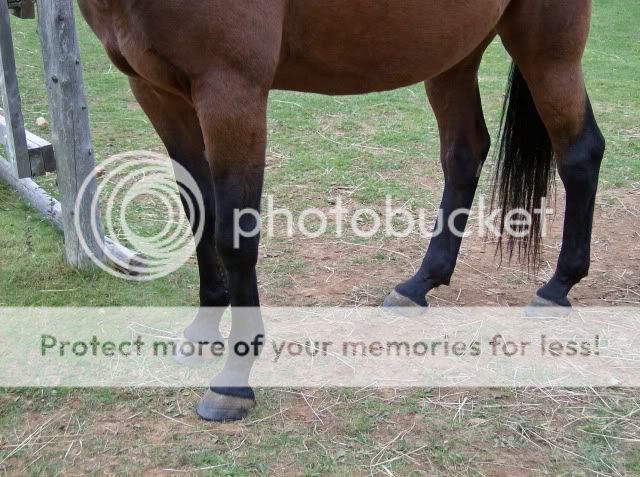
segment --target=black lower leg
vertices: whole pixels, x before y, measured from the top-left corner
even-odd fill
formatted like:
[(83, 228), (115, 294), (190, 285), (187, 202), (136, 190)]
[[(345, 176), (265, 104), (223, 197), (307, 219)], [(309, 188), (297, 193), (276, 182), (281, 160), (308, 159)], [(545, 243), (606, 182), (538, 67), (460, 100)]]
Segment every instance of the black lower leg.
[(449, 71), (427, 82), (427, 93), (438, 123), (441, 148), (441, 159), (445, 180), (444, 192), (434, 234), (429, 245), (426, 255), (419, 270), (414, 277), (398, 286), (385, 302), (388, 305), (404, 306), (414, 304), (427, 307), (426, 293), (433, 288), (449, 283), (454, 270), (464, 231), (468, 220), (468, 212), (473, 202), (482, 165), (486, 158), (490, 147), (490, 139), (485, 123), (477, 77), (477, 72), (486, 43), (464, 61)]
[[(225, 273), (216, 248), (215, 238), (216, 216), (215, 199), (212, 179), (209, 166), (205, 159), (203, 154), (199, 161), (178, 161), (185, 169), (177, 168), (176, 173), (176, 178), (180, 187), (181, 198), (184, 209), (196, 238), (196, 250), (200, 283), (199, 298), (200, 308), (192, 323), (184, 331), (184, 337), (190, 341), (202, 343), (225, 342), (219, 330), (221, 318), (230, 302)], [(180, 181), (179, 173), (186, 172), (191, 175), (191, 180)], [(184, 185), (196, 183), (197, 190), (190, 190)], [(176, 158), (181, 158), (179, 154), (171, 155)]]
[(556, 272), (548, 283), (538, 291), (538, 296), (561, 306), (571, 306), (567, 296), (572, 288), (588, 274), (590, 262), (590, 248), (594, 210), (600, 166), (604, 153), (605, 144), (604, 139), (597, 125), (590, 105), (588, 105), (584, 130), (578, 139), (562, 153), (558, 155), (558, 170), (566, 191), (566, 204), (562, 246), (558, 261)]
[(232, 314), (232, 325), (228, 346), (229, 354), (223, 370), (211, 383), (211, 390), (217, 394), (252, 399), (253, 394), (249, 386), (249, 377), (253, 364), (258, 357), (264, 345), (264, 328), (261, 315), (256, 270), (259, 242), (259, 212), (263, 177), (262, 164), (257, 164), (254, 171), (246, 171), (215, 177), (215, 186), (217, 206), (216, 241), (218, 252), (226, 270)]
[[(204, 210), (200, 210), (197, 205), (198, 202), (191, 191), (181, 190), (181, 198), (194, 233), (202, 227), (201, 236), (196, 246), (196, 253), (198, 261), (200, 284), (199, 298), (201, 307), (227, 307), (230, 302), (224, 270), (216, 248), (215, 233), (216, 212), (213, 186), (210, 177), (194, 176), (194, 178), (200, 190), (195, 192), (201, 194)], [(193, 209), (188, 205), (194, 204)], [(184, 197), (188, 193), (191, 197)]]
[(418, 272), (409, 280), (396, 287), (396, 291), (421, 306), (427, 306), (426, 294), (432, 289), (442, 285), (448, 285), (454, 271), (463, 235), (468, 219), (468, 211), (472, 204), (477, 187), (479, 174), (481, 166), (486, 157), (488, 147), (480, 154), (473, 154), (467, 146), (456, 146), (445, 160), (445, 186), (438, 218), (436, 224), (435, 233), (429, 245), (426, 255)]

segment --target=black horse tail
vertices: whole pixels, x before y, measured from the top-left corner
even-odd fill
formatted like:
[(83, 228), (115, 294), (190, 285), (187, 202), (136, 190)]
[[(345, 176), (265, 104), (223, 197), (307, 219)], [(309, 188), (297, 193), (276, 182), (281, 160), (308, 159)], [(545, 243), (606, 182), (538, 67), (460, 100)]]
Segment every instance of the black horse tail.
[[(496, 151), (494, 188), (491, 205), (501, 207), (500, 231), (497, 253), (503, 254), (504, 241), (506, 237), (506, 250), (509, 261), (513, 256), (515, 250), (519, 259), (535, 270), (539, 265), (541, 260), (544, 213), (540, 209), (546, 209), (544, 202), (555, 179), (555, 161), (550, 137), (537, 110), (529, 88), (518, 67), (512, 63), (502, 114), (499, 145)], [(528, 217), (512, 212), (517, 209), (528, 211)], [(521, 223), (530, 216), (532, 221), (528, 224)], [(505, 227), (507, 219), (511, 227)]]

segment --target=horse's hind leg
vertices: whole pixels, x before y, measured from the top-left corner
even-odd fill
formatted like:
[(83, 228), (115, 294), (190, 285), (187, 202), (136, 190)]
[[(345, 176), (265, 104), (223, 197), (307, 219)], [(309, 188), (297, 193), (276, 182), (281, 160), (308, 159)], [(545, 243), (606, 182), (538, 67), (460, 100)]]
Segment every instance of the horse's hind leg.
[(441, 285), (448, 285), (454, 271), (468, 215), (459, 211), (469, 210), (472, 204), (483, 164), (490, 148), (490, 138), (485, 123), (478, 84), (477, 74), (486, 43), (463, 62), (452, 69), (426, 82), (428, 96), (439, 126), (441, 149), (441, 161), (444, 173), (445, 184), (436, 231), (430, 243), (425, 257), (419, 270), (414, 277), (398, 286), (385, 300), (386, 307), (428, 306), (426, 295), (428, 291)]
[(191, 211), (184, 201), (190, 201), (194, 206), (189, 217), (193, 231), (198, 230), (200, 222), (204, 220), (201, 239), (196, 246), (200, 279), (200, 302), (201, 308), (195, 320), (185, 331), (185, 337), (192, 342), (211, 342), (223, 341), (219, 329), (221, 311), (228, 306), (229, 300), (224, 273), (215, 246), (215, 202), (210, 168), (204, 153), (204, 144), (199, 121), (194, 108), (182, 98), (166, 93), (159, 93), (142, 80), (133, 78), (130, 82), (133, 92), (164, 143), (171, 158), (187, 170), (200, 188), (204, 210), (199, 210), (197, 201), (181, 196), (187, 215)]
[(586, 92), (581, 62), (588, 35), (590, 16), (590, 1), (572, 0), (561, 2), (532, 2), (518, 0), (507, 13), (498, 30), (506, 47), (519, 67), (528, 85), (539, 114), (549, 134), (556, 159), (558, 171), (566, 191), (566, 206), (562, 246), (555, 274), (547, 284), (539, 290), (533, 304), (570, 306), (567, 296), (572, 287), (588, 274), (590, 262), (590, 247), (594, 209), (600, 166), (603, 158), (605, 143), (597, 124)]

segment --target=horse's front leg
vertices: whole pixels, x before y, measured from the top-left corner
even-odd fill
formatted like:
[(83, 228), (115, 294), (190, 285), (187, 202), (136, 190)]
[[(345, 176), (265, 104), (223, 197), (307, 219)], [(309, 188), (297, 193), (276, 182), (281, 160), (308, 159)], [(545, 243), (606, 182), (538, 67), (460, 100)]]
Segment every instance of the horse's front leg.
[(260, 311), (256, 271), (259, 240), (259, 214), (264, 172), (267, 132), (267, 121), (266, 117), (268, 88), (255, 86), (239, 75), (226, 74), (223, 78), (217, 75), (196, 87), (194, 98), (204, 136), (207, 156), (212, 168), (216, 203), (216, 246), (226, 272), (232, 311), (232, 327), (228, 343), (228, 357), (222, 372), (214, 378), (207, 393), (199, 405), (198, 412), (201, 417), (208, 420), (223, 421), (243, 418), (256, 400), (248, 382), (252, 366), (261, 351), (264, 339), (264, 329)]
[[(181, 190), (181, 196), (187, 216), (194, 231), (201, 230), (201, 237), (196, 246), (200, 279), (200, 309), (194, 321), (184, 332), (185, 339), (197, 343), (207, 343), (222, 342), (223, 338), (219, 330), (221, 315), (229, 304), (229, 299), (224, 272), (215, 245), (215, 202), (211, 170), (204, 153), (205, 146), (198, 116), (193, 106), (185, 98), (166, 92), (157, 90), (144, 80), (131, 77), (130, 82), (132, 91), (164, 143), (171, 158), (185, 169), (192, 177), (200, 190), (194, 191)], [(177, 356), (178, 361), (187, 364), (192, 364), (201, 357), (195, 355), (190, 357)], [(201, 194), (202, 201), (195, 200), (194, 194)], [(191, 194), (190, 198), (184, 194)]]
[(427, 92), (439, 126), (441, 147), (441, 159), (445, 180), (445, 185), (436, 230), (419, 271), (412, 278), (398, 286), (385, 300), (385, 306), (390, 308), (401, 307), (407, 312), (414, 307), (428, 307), (426, 294), (432, 289), (442, 285), (448, 285), (454, 270), (468, 216), (465, 212), (471, 207), (478, 183), (481, 167), (487, 156), (490, 145), (490, 138), (485, 124), (477, 79), (477, 72), (484, 48), (480, 48), (477, 52), (451, 70), (427, 82)]

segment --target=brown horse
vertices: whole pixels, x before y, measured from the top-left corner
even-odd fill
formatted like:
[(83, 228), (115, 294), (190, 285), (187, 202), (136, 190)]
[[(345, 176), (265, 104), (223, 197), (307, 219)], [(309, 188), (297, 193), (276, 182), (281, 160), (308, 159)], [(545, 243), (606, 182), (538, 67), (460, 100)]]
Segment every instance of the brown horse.
[[(454, 210), (471, 207), (481, 167), (490, 148), (478, 87), (478, 70), (485, 48), (498, 35), (514, 61), (505, 108), (498, 162), (497, 200), (504, 210), (520, 207), (532, 211), (545, 194), (556, 167), (567, 191), (564, 239), (555, 275), (535, 296), (533, 305), (570, 306), (566, 295), (588, 273), (593, 212), (604, 141), (596, 124), (586, 91), (581, 63), (590, 27), (591, 0), (214, 0), (187, 2), (176, 0), (79, 0), (80, 8), (116, 66), (130, 77), (132, 90), (164, 142), (171, 157), (187, 168), (199, 183), (206, 207), (189, 217), (194, 225), (204, 220), (205, 235), (197, 247), (203, 308), (232, 306), (233, 323), (230, 341), (260, 342), (263, 331), (255, 269), (259, 237), (243, 237), (237, 247), (233, 242), (234, 209), (260, 209), (267, 136), (267, 100), (271, 88), (337, 95), (386, 91), (423, 81), (440, 129), (441, 158), (445, 179), (442, 209), (446, 223)], [(419, 273), (396, 288), (385, 300), (387, 306), (427, 306), (427, 291), (450, 282), (462, 239), (447, 229), (432, 239)], [(197, 409), (205, 420), (240, 419), (255, 402), (248, 379), (253, 359), (231, 355)], [(201, 313), (185, 332), (187, 339), (203, 342), (219, 340), (219, 312)], [(539, 251), (540, 223), (534, 219), (529, 237), (509, 240), (507, 248), (535, 259)], [(244, 214), (240, 226), (251, 231), (257, 220)], [(468, 217), (456, 215), (456, 229), (463, 229)]]

